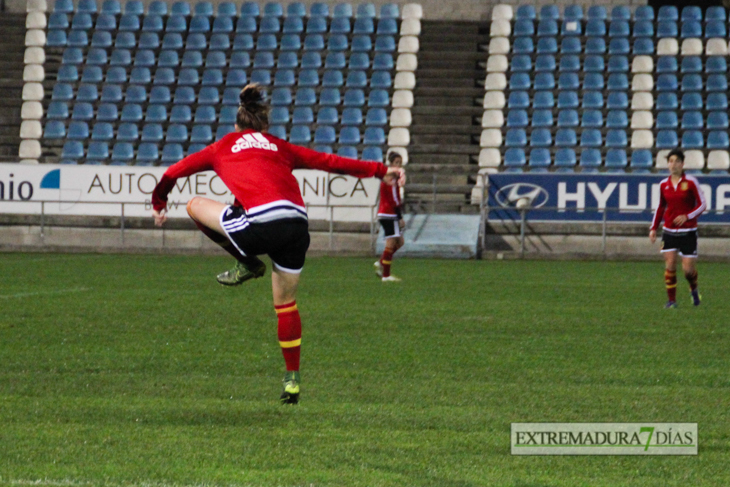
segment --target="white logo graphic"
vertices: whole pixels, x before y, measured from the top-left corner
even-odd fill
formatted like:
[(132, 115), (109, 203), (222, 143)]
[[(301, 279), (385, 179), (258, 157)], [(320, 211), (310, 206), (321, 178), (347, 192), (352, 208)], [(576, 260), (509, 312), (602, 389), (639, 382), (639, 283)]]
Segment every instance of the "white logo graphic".
[(269, 142), (259, 131), (251, 134), (246, 134), (237, 140), (235, 145), (231, 149), (233, 153), (237, 153), (242, 150), (251, 148), (278, 151), (277, 145)]
[(513, 183), (499, 189), (495, 195), (495, 199), (502, 207), (513, 208), (521, 201), (527, 201), (532, 208), (538, 208), (544, 206), (548, 201), (548, 192), (540, 186), (529, 183)]

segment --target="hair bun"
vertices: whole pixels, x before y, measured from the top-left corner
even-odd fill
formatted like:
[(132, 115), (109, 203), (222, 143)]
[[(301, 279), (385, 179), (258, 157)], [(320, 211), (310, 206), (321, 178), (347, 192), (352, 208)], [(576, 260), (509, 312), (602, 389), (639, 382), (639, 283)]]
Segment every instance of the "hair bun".
[(249, 84), (242, 89), (239, 96), (240, 105), (246, 107), (252, 107), (263, 103), (263, 93), (261, 87), (257, 84)]

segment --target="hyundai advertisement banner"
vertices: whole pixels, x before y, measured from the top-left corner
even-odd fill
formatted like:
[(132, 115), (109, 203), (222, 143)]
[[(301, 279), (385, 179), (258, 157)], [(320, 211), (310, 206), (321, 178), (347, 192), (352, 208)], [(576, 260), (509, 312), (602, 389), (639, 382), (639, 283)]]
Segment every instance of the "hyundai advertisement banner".
[[(0, 213), (13, 214), (40, 214), (42, 210), (40, 202), (44, 200), (43, 213), (55, 215), (77, 215), (120, 216), (122, 211), (120, 203), (124, 202), (124, 216), (144, 217), (151, 216), (151, 194), (166, 168), (160, 167), (42, 165), (0, 164)], [(335, 221), (371, 222), (373, 213), (372, 207), (377, 201), (380, 179), (361, 179), (313, 170), (298, 170), (293, 172), (299, 184), (311, 220), (329, 220), (331, 213)], [(204, 172), (178, 180), (168, 199), (169, 217), (187, 217), (186, 202), (197, 195), (230, 204), (234, 197), (214, 172)], [(329, 203), (333, 210), (321, 207)]]
[[(492, 220), (517, 220), (521, 218), (519, 209), (526, 209), (529, 221), (597, 222), (604, 219), (604, 208), (608, 210), (605, 219), (610, 221), (650, 223), (659, 201), (659, 183), (669, 175), (573, 174), (548, 173), (544, 174), (523, 174), (511, 173), (490, 175), (488, 182), (488, 218)], [(730, 224), (730, 176), (696, 176), (707, 201), (707, 210), (700, 218), (700, 224)]]

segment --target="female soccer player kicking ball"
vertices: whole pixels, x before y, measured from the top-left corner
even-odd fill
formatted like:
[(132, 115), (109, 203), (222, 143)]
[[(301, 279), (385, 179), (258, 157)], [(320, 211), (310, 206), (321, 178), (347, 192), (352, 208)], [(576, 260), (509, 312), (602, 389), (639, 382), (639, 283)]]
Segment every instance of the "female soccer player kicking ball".
[(651, 242), (655, 243), (657, 226), (663, 220), (662, 252), (665, 262), (665, 281), (668, 299), (665, 309), (676, 308), (676, 292), (677, 280), (676, 276), (677, 254), (682, 257), (682, 268), (690, 287), (693, 306), (700, 306), (701, 298), (698, 288), (698, 276), (695, 264), (697, 257), (697, 219), (706, 207), (705, 198), (698, 181), (694, 177), (684, 174), (684, 153), (678, 148), (669, 153), (667, 160), (670, 176), (660, 183), (660, 201), (654, 216), (649, 235)]
[(242, 88), (236, 122), (236, 132), (227, 135), (217, 142), (169, 167), (153, 192), (152, 199), (155, 224), (161, 226), (165, 223), (167, 197), (178, 178), (209, 170), (213, 170), (235, 196), (234, 205), (228, 205), (202, 197), (195, 197), (188, 202), (187, 211), (200, 230), (236, 258), (237, 264), (233, 269), (218, 276), (218, 281), (225, 285), (237, 285), (249, 279), (263, 276), (266, 266), (256, 255), (268, 254), (273, 263), (272, 278), (273, 302), (278, 318), (278, 336), (287, 369), (280, 401), (285, 404), (296, 404), (299, 398), (301, 325), (296, 299), (299, 277), (310, 241), (306, 211), (297, 181), (291, 171), (300, 168), (317, 169), (361, 178), (374, 177), (402, 177), (400, 168), (388, 168), (381, 163), (360, 161), (317, 152), (290, 144), (267, 133), (269, 107), (263, 100), (263, 90), (255, 84)]
[[(405, 226), (402, 214), (402, 207), (400, 195), (400, 187), (403, 183), (394, 176), (388, 176), (382, 179), (380, 189), (380, 202), (377, 216), (384, 231), (385, 241), (385, 247), (381, 258), (374, 263), (376, 274), (385, 282), (397, 282), (401, 280), (397, 277), (390, 274), (393, 254), (404, 245), (404, 239), (401, 233)], [(388, 156), (389, 168), (402, 168), (402, 158), (397, 152), (393, 152)]]

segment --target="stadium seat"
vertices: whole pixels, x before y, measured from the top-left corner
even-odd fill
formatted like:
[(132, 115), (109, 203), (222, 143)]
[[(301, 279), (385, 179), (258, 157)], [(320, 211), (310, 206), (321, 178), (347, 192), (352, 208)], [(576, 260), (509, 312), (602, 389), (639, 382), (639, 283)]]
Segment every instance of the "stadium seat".
[(555, 37), (542, 37), (538, 39), (536, 50), (537, 54), (553, 54), (558, 52), (558, 46), (557, 41)]
[(658, 112), (656, 120), (656, 128), (662, 130), (673, 130), (677, 128), (679, 124), (677, 114), (677, 112), (672, 110), (667, 110)]
[[(311, 88), (299, 88), (296, 93), (294, 104), (297, 106), (313, 106), (316, 102), (316, 96), (315, 91)], [(328, 88), (322, 90), (320, 97), (320, 104), (330, 106), (335, 106), (340, 104), (341, 99), (339, 90)]]
[(626, 132), (623, 130), (617, 130), (613, 129), (608, 131), (606, 135), (605, 144), (607, 147), (616, 148), (626, 147), (628, 143)]
[(713, 131), (709, 132), (707, 139), (707, 149), (728, 149), (730, 146), (730, 140), (728, 134), (726, 130), (722, 130), (720, 131)]
[[(338, 123), (339, 116), (336, 108), (332, 107), (323, 107), (319, 109), (317, 116), (317, 124), (322, 125), (333, 125)], [(305, 123), (312, 123), (308, 119), (313, 116), (310, 108), (298, 107), (302, 110), (306, 110), (298, 115), (298, 121), (292, 122), (296, 124)], [(345, 124), (343, 120), (343, 125), (353, 125), (351, 124)], [(358, 110), (356, 109), (347, 109), (350, 110)], [(332, 141), (327, 143), (333, 143)]]
[(613, 149), (607, 150), (606, 159), (606, 164), (605, 164), (607, 168), (625, 168), (627, 165), (627, 156), (625, 150)]
[[(506, 134), (505, 141), (505, 147), (525, 147), (527, 144), (527, 135), (525, 129), (509, 129)], [(481, 146), (497, 146), (502, 144), (488, 144), (489, 141), (481, 141), (480, 144)], [(482, 139), (485, 139), (484, 134), (485, 130), (483, 133)], [(487, 142), (486, 145), (481, 142)]]
[(155, 123), (163, 123), (167, 121), (167, 110), (165, 105), (149, 105), (147, 108), (144, 121), (148, 122)]
[(604, 38), (590, 37), (586, 40), (585, 49), (585, 53), (589, 55), (592, 54), (604, 54), (606, 51), (606, 46)]
[(229, 67), (239, 69), (247, 68), (251, 66), (250, 55), (246, 52), (235, 52), (231, 54), (229, 63)]
[(162, 164), (172, 164), (177, 162), (183, 158), (184, 156), (182, 145), (175, 143), (169, 143), (164, 145), (162, 152), (161, 159)]
[(678, 146), (679, 142), (676, 131), (670, 130), (661, 130), (657, 132), (656, 141), (656, 147), (659, 149), (673, 149)]
[[(89, 162), (98, 161), (109, 159), (109, 147), (107, 142), (90, 142), (88, 148), (87, 155), (87, 159)], [(81, 141), (76, 143), (81, 144)]]
[(580, 143), (581, 147), (602, 147), (602, 138), (601, 131), (597, 129), (584, 129), (581, 134)]
[(571, 148), (561, 148), (556, 151), (555, 158), (555, 167), (571, 167), (575, 166), (577, 161), (575, 151)]
[(603, 94), (599, 91), (586, 91), (583, 95), (582, 105), (584, 109), (599, 109), (603, 108), (604, 102)]
[(579, 104), (578, 95), (575, 91), (562, 91), (558, 93), (557, 107), (560, 109), (571, 108), (578, 108)]
[(293, 144), (309, 144), (312, 139), (311, 133), (309, 127), (305, 125), (296, 125), (291, 128), (289, 136), (289, 141)]
[[(191, 109), (189, 105), (175, 105), (171, 108), (170, 117), (170, 123), (189, 123), (192, 119), (192, 114)], [(235, 117), (232, 121), (235, 122)]]
[(703, 102), (702, 97), (700, 93), (686, 93), (682, 95), (680, 106), (682, 110), (701, 110), (703, 106)]
[(123, 122), (138, 122), (142, 120), (143, 116), (142, 109), (141, 105), (135, 104), (126, 104), (122, 109), (120, 120)]
[(203, 86), (219, 86), (223, 84), (223, 77), (221, 69), (206, 69), (203, 74), (202, 83)]
[(612, 20), (609, 25), (608, 34), (609, 38), (625, 38), (630, 35), (629, 24), (627, 21), (621, 20)]
[(538, 148), (530, 150), (529, 161), (529, 167), (548, 167), (551, 163), (551, 159), (550, 150), (545, 148)]
[[(562, 128), (556, 132), (555, 141), (555, 145), (558, 147), (573, 147), (577, 145), (577, 138), (574, 129)], [(577, 112), (576, 117), (577, 119)]]
[(207, 144), (213, 141), (213, 136), (211, 126), (206, 124), (207, 125), (197, 125), (193, 126), (190, 136), (190, 141), (194, 143), (205, 143)]
[[(310, 124), (314, 122), (314, 116), (311, 107), (295, 107), (292, 115), (291, 120), (294, 125)], [(334, 111), (333, 117), (335, 121), (330, 123), (336, 123), (337, 119), (337, 110), (333, 108), (329, 107), (325, 107), (320, 110), (320, 115), (321, 113), (324, 118), (326, 114), (322, 114), (323, 111), (331, 110)], [(329, 115), (331, 118), (332, 114), (330, 111)]]
[[(628, 55), (630, 51), (629, 43), (627, 38), (622, 37), (620, 38), (612, 38), (609, 43), (608, 48), (608, 53), (611, 54), (624, 55)], [(638, 39), (636, 42), (638, 43)]]
[(707, 129), (713, 130), (728, 129), (728, 116), (727, 112), (723, 111), (713, 111), (708, 114), (707, 121)]
[[(181, 124), (173, 124), (169, 126), (165, 135), (165, 141), (168, 143), (185, 143), (188, 139), (188, 130), (186, 126)], [(155, 130), (151, 135), (150, 141), (158, 141), (162, 140), (161, 126), (159, 131)], [(151, 125), (147, 125), (143, 128), (146, 130)], [(145, 140), (144, 135), (143, 131), (143, 140)]]
[(582, 116), (581, 127), (588, 128), (601, 128), (603, 125), (603, 116), (600, 110), (583, 110)]
[[(537, 109), (546, 108), (553, 108), (555, 104), (553, 93), (550, 91), (539, 91), (534, 94), (533, 107)], [(529, 107), (529, 97), (527, 100)]]
[(581, 153), (579, 165), (582, 167), (592, 168), (601, 166), (601, 162), (602, 160), (600, 151), (597, 149), (582, 149)]
[(524, 149), (520, 148), (510, 148), (505, 151), (504, 160), (504, 165), (507, 167), (520, 167), (526, 165), (526, 158)]
[[(702, 149), (704, 146), (704, 137), (701, 131), (692, 130), (686, 131), (682, 134), (681, 142), (682, 149)], [(659, 145), (656, 146), (659, 147)]]
[[(147, 99), (147, 94), (146, 90), (144, 86), (135, 85), (131, 85), (127, 87), (125, 94), (125, 101), (128, 103), (144, 103)], [(162, 89), (162, 87), (155, 87), (152, 89)]]
[(528, 115), (526, 110), (518, 109), (513, 109), (508, 112), (506, 122), (506, 126), (509, 128), (526, 128), (528, 125)]

